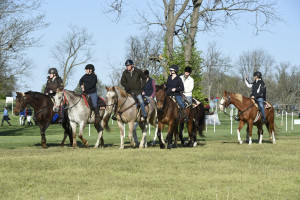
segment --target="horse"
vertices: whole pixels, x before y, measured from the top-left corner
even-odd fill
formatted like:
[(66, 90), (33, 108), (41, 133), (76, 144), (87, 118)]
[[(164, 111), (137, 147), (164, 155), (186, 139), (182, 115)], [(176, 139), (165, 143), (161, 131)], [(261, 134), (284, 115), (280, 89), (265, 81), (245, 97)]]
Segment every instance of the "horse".
[(142, 131), (143, 135), (139, 147), (141, 149), (146, 147), (146, 138), (145, 138), (147, 130), (148, 124), (149, 123), (157, 128), (157, 119), (156, 104), (153, 98), (148, 98), (149, 104), (145, 106), (145, 109), (148, 114), (147, 117), (146, 122), (141, 122), (140, 118), (141, 112), (136, 103), (135, 99), (130, 95), (125, 92), (122, 88), (115, 86), (111, 87), (106, 87), (107, 93), (106, 98), (107, 96), (107, 104), (106, 108), (107, 112), (111, 114), (114, 109), (116, 118), (120, 132), (120, 140), (121, 140), (119, 149), (124, 149), (124, 124), (128, 124), (129, 130), (128, 138), (132, 147), (134, 147), (137, 145), (137, 141), (135, 132), (135, 128), (134, 124), (137, 122)]
[[(178, 134), (178, 124), (183, 123), (183, 119), (179, 120), (179, 108), (176, 102), (173, 101), (170, 97), (166, 95), (166, 91), (164, 85), (156, 86), (156, 93), (155, 93), (157, 104), (158, 126), (158, 136), (160, 144), (160, 148), (165, 148), (165, 146), (162, 142), (160, 138), (161, 138), (161, 131), (164, 124), (168, 126), (168, 130), (167, 139), (168, 143), (167, 148), (169, 149), (178, 147), (177, 146), (178, 137), (180, 137), (181, 142), (184, 144), (184, 141), (182, 137), (182, 134)], [(198, 108), (193, 108), (190, 105), (188, 113), (188, 125), (189, 141), (188, 146), (195, 146), (197, 133), (196, 135), (197, 130), (202, 137), (203, 135), (202, 131), (204, 127), (205, 112), (203, 106)], [(172, 144), (173, 131), (175, 133), (175, 137), (174, 144)]]
[(85, 98), (83, 95), (79, 95), (72, 91), (68, 90), (61, 90), (57, 89), (54, 99), (53, 111), (58, 112), (60, 105), (66, 104), (67, 106), (68, 115), (72, 129), (72, 133), (73, 141), (72, 147), (77, 147), (76, 138), (76, 127), (79, 123), (79, 132), (78, 136), (86, 147), (89, 147), (88, 141), (83, 137), (83, 131), (86, 124), (93, 124), (96, 129), (98, 133), (98, 136), (96, 144), (95, 143), (94, 148), (99, 148), (99, 142), (101, 139), (101, 147), (105, 146), (104, 145), (103, 134), (103, 126), (108, 130), (110, 129), (103, 119), (110, 116), (106, 115), (104, 108), (100, 110), (100, 123), (95, 123), (95, 116), (94, 112), (87, 103)]
[[(237, 130), (238, 140), (241, 145), (243, 142), (240, 136), (240, 132), (246, 122), (247, 124), (247, 137), (249, 134), (249, 145), (253, 144), (252, 143), (252, 133), (253, 125), (257, 126), (258, 130), (259, 138), (259, 144), (262, 144), (263, 128), (263, 124), (261, 121), (262, 116), (261, 115), (259, 111), (259, 110), (255, 104), (252, 99), (245, 97), (238, 93), (232, 93), (225, 91), (220, 101), (219, 108), (222, 111), (231, 104), (235, 106), (238, 110), (239, 124), (239, 126)], [(275, 134), (274, 111), (273, 105), (269, 108), (265, 110), (266, 117), (267, 121), (266, 126), (273, 143), (274, 144), (276, 143), (274, 134)]]
[[(41, 137), (41, 145), (44, 149), (45, 148), (47, 147), (46, 142), (45, 132), (47, 128), (48, 128), (50, 124), (58, 124), (59, 119), (53, 122), (52, 121), (52, 120), (55, 114), (56, 113), (52, 111), (53, 103), (50, 97), (41, 93), (29, 91), (24, 93), (16, 92), (17, 96), (16, 97), (16, 104), (14, 109), (14, 113), (15, 115), (19, 115), (20, 111), (24, 110), (28, 104), (29, 105), (34, 109), (34, 117), (40, 129)], [(64, 112), (65, 117), (63, 122), (62, 125), (64, 129), (64, 137), (61, 143), (61, 146), (64, 146), (65, 140), (68, 134), (70, 141), (71, 145), (73, 141), (68, 118), (66, 112)]]

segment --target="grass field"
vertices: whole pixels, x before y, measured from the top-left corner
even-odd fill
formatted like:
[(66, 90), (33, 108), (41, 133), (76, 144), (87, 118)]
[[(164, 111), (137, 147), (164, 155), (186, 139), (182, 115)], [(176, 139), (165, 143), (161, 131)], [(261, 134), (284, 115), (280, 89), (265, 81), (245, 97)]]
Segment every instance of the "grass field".
[[(285, 126), (280, 125), (280, 117), (275, 120), (280, 131), (276, 137), (276, 144), (274, 145), (269, 141), (266, 129), (262, 145), (258, 145), (257, 134), (254, 134), (252, 146), (246, 144), (238, 145), (236, 133), (237, 123), (234, 123), (232, 136), (230, 132), (230, 122), (228, 117), (221, 113), (219, 115), (222, 125), (216, 126), (216, 132), (213, 131), (213, 126), (207, 126), (206, 138), (200, 139), (196, 148), (184, 148), (180, 146), (176, 149), (168, 150), (150, 146), (143, 150), (131, 148), (126, 137), (125, 150), (119, 150), (119, 133), (115, 123), (110, 125), (112, 131), (104, 133), (105, 148), (101, 149), (86, 148), (77, 140), (79, 148), (71, 148), (68, 143), (64, 149), (58, 146), (62, 138), (63, 129), (58, 125), (53, 125), (48, 128), (46, 133), (48, 149), (40, 148), (40, 134), (37, 126), (18, 126), (18, 117), (11, 117), (13, 126), (4, 125), (0, 130), (0, 199), (300, 199), (300, 125), (294, 127), (293, 132), (288, 118), (288, 132), (285, 131)], [(96, 141), (96, 131), (91, 126), (91, 136), (88, 136), (88, 127), (86, 127), (84, 136), (92, 147)], [(147, 133), (147, 141), (152, 141), (154, 132), (152, 128), (150, 137)], [(244, 128), (241, 135), (244, 142), (246, 133)]]

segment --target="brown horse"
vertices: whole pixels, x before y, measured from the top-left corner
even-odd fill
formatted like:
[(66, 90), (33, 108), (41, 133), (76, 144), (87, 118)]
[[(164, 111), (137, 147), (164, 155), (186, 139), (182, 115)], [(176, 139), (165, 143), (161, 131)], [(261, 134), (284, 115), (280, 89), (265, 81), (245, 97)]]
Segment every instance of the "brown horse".
[[(161, 149), (166, 147), (161, 140), (161, 131), (164, 124), (168, 126), (168, 134), (166, 139), (168, 143), (167, 148), (169, 149), (173, 147), (177, 147), (178, 136), (179, 136), (183, 144), (183, 140), (182, 135), (178, 134), (178, 125), (184, 121), (179, 116), (179, 108), (176, 102), (173, 101), (170, 97), (166, 95), (166, 91), (164, 85), (159, 85), (161, 86), (156, 86), (156, 95), (155, 93), (157, 104), (158, 128), (157, 134), (159, 139)], [(188, 118), (189, 120), (188, 125), (189, 141), (188, 146), (192, 147), (196, 141), (196, 132), (198, 131), (201, 136), (203, 136), (202, 131), (204, 127), (204, 119), (203, 115), (205, 115), (203, 106), (203, 112), (198, 112), (201, 108), (201, 107), (193, 109), (191, 106), (188, 109)], [(172, 145), (173, 132), (175, 136), (174, 144)], [(197, 117), (197, 122), (195, 121)]]
[[(222, 111), (231, 104), (232, 104), (238, 109), (239, 125), (238, 130), (237, 128), (238, 140), (241, 145), (242, 141), (240, 136), (240, 132), (246, 122), (247, 124), (247, 135), (249, 135), (249, 145), (253, 144), (252, 143), (252, 133), (253, 125), (257, 126), (259, 135), (259, 144), (262, 144), (263, 127), (263, 123), (261, 121), (261, 115), (257, 107), (253, 101), (249, 98), (245, 97), (238, 93), (232, 93), (225, 91), (223, 96), (220, 101), (219, 108)], [(269, 107), (271, 108), (265, 109), (265, 112), (267, 121), (266, 126), (269, 132), (270, 138), (271, 139), (273, 140), (273, 144), (275, 144), (275, 136), (274, 111), (273, 106)]]
[[(16, 104), (14, 110), (15, 115), (19, 115), (20, 111), (21, 111), (25, 109), (27, 105), (30, 105), (34, 110), (34, 117), (40, 129), (41, 135), (41, 145), (44, 149), (45, 148), (47, 147), (46, 142), (45, 132), (49, 125), (54, 123), (58, 125), (58, 120), (54, 121), (56, 122), (51, 122), (55, 114), (52, 109), (53, 107), (53, 103), (50, 97), (41, 93), (37, 92), (27, 91), (29, 92), (23, 93), (16, 92), (17, 96), (16, 97)], [(70, 127), (67, 112), (64, 112), (64, 119), (65, 119), (62, 125), (65, 131), (64, 133), (64, 137), (61, 143), (61, 146), (63, 146), (65, 142), (65, 140), (68, 134), (70, 140), (70, 144), (73, 144), (72, 131)]]

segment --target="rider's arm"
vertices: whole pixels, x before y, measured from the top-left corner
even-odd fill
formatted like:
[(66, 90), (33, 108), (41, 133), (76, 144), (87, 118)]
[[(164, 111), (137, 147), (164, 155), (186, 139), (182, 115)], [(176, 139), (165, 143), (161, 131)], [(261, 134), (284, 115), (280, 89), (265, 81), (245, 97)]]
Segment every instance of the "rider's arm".
[(127, 75), (125, 75), (126, 71), (124, 71), (122, 75), (121, 80), (120, 82), (123, 87), (126, 89), (124, 90), (130, 90), (131, 89), (129, 84), (125, 76)]
[(249, 83), (249, 82), (246, 78), (245, 81), (246, 85), (248, 88), (252, 88), (252, 85), (254, 84)]

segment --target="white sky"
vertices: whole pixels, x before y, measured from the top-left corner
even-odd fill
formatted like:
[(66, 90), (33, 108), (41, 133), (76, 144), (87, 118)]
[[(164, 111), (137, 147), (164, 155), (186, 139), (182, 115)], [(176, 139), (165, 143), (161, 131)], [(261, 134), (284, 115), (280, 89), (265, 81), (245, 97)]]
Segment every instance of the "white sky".
[[(101, 12), (101, 0), (90, 0), (86, 1), (72, 0), (49, 0), (42, 8), (46, 13), (46, 20), (50, 23), (49, 27), (36, 33), (37, 36), (42, 36), (41, 46), (27, 51), (27, 55), (33, 60), (34, 68), (32, 75), (25, 80), (25, 84), (29, 85), (29, 88), (22, 88), (23, 92), (28, 90), (37, 91), (41, 91), (42, 86), (46, 81), (48, 68), (55, 67), (55, 61), (51, 56), (51, 50), (54, 46), (67, 33), (69, 24), (87, 28), (88, 32), (94, 35), (95, 44), (93, 54), (95, 59), (94, 64), (98, 78), (105, 84), (109, 85), (111, 82), (109, 76), (111, 70), (108, 64), (108, 58), (114, 62), (124, 63), (126, 59), (126, 43), (129, 37), (134, 35), (138, 35), (143, 32), (138, 25), (132, 24), (130, 17), (136, 7), (147, 8), (146, 1), (134, 0), (129, 0), (128, 8), (125, 13), (127, 16), (123, 17), (119, 23), (113, 23)], [(214, 34), (198, 34), (197, 41), (198, 50), (205, 51), (208, 42), (215, 41), (225, 54), (231, 56), (234, 62), (243, 52), (262, 48), (275, 58), (278, 63), (287, 61), (294, 65), (300, 66), (300, 13), (298, 10), (300, 7), (300, 1), (296, 0), (279, 0), (279, 8), (283, 19), (288, 23), (277, 23), (270, 28), (272, 32), (262, 32), (257, 36), (253, 35), (253, 28), (247, 23), (247, 19), (243, 20), (238, 28), (234, 26), (229, 26), (225, 29), (220, 31), (218, 35)], [(80, 78), (84, 73), (84, 65), (78, 67), (67, 85), (67, 89), (73, 90), (76, 86)]]

